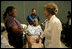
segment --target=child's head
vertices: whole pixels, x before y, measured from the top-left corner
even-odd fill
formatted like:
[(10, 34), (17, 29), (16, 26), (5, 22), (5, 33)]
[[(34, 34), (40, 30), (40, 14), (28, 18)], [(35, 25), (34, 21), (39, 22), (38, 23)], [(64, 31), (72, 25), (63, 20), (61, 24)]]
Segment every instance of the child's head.
[(33, 25), (35, 26), (39, 25), (38, 19), (36, 17), (33, 21)]

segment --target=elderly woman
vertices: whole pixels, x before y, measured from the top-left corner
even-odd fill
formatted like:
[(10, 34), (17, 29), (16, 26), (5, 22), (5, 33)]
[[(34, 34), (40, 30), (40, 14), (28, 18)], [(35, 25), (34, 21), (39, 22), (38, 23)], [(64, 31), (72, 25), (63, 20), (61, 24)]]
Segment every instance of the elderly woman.
[(43, 32), (40, 25), (39, 24), (37, 19), (35, 18), (33, 21), (33, 25), (29, 25), (27, 29), (27, 33), (29, 34), (26, 35), (28, 42), (28, 47), (31, 48), (42, 48), (42, 42), (40, 38), (39, 42), (36, 42), (36, 39), (39, 38), (39, 37), (42, 33)]
[(37, 39), (38, 42), (40, 40), (38, 39), (45, 37), (45, 48), (61, 48), (62, 46), (61, 45), (60, 36), (61, 38), (62, 25), (60, 21), (56, 16), (57, 12), (58, 12), (58, 8), (56, 4), (54, 3), (48, 3), (50, 4), (46, 4), (44, 7), (44, 13), (47, 19), (46, 23), (45, 24), (45, 29), (43, 33), (40, 37), (40, 38)]

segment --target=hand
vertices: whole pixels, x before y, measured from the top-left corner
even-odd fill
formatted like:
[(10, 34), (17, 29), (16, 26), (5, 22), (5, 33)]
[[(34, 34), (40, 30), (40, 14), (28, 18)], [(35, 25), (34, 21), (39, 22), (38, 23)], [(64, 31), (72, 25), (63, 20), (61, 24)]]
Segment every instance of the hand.
[(39, 43), (40, 38), (37, 38), (36, 41), (36, 43)]
[(16, 48), (13, 46), (11, 46), (11, 48)]

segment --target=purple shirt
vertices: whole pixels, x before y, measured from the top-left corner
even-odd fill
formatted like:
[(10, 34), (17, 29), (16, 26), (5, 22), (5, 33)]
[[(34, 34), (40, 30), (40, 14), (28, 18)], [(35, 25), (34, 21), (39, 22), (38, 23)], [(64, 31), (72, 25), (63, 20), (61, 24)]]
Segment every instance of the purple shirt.
[[(16, 26), (14, 25), (18, 26), (18, 29), (22, 29), (22, 27), (19, 21), (15, 18), (11, 16), (7, 16), (4, 21), (5, 23), (6, 29), (8, 33), (13, 34), (15, 32), (12, 32), (11, 27)], [(22, 32), (19, 33), (22, 34)]]

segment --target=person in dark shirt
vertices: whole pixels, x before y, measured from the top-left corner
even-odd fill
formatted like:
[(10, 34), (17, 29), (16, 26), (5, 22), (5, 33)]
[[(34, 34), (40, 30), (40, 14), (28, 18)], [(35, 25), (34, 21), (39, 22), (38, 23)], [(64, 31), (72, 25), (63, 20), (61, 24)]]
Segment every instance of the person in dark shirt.
[(71, 41), (72, 43), (71, 38), (72, 40), (71, 33), (72, 33), (71, 30), (72, 30), (71, 27), (71, 13), (72, 12), (68, 11), (67, 21), (65, 31), (65, 40), (67, 44), (67, 46), (71, 47)]
[(28, 24), (32, 25), (33, 24), (33, 20), (36, 18), (37, 18), (39, 22), (40, 20), (40, 19), (38, 15), (36, 15), (36, 9), (34, 7), (32, 10), (32, 14), (28, 15), (26, 19), (27, 21), (27, 25), (30, 25)]
[(16, 8), (12, 7), (14, 6), (9, 6), (8, 8), (7, 6), (6, 12), (4, 14), (4, 22), (6, 29), (8, 33), (8, 36), (9, 44), (15, 47), (16, 48), (22, 48), (23, 44), (22, 35), (23, 37), (23, 31), (26, 30), (22, 27), (20, 22), (15, 18), (17, 15)]

